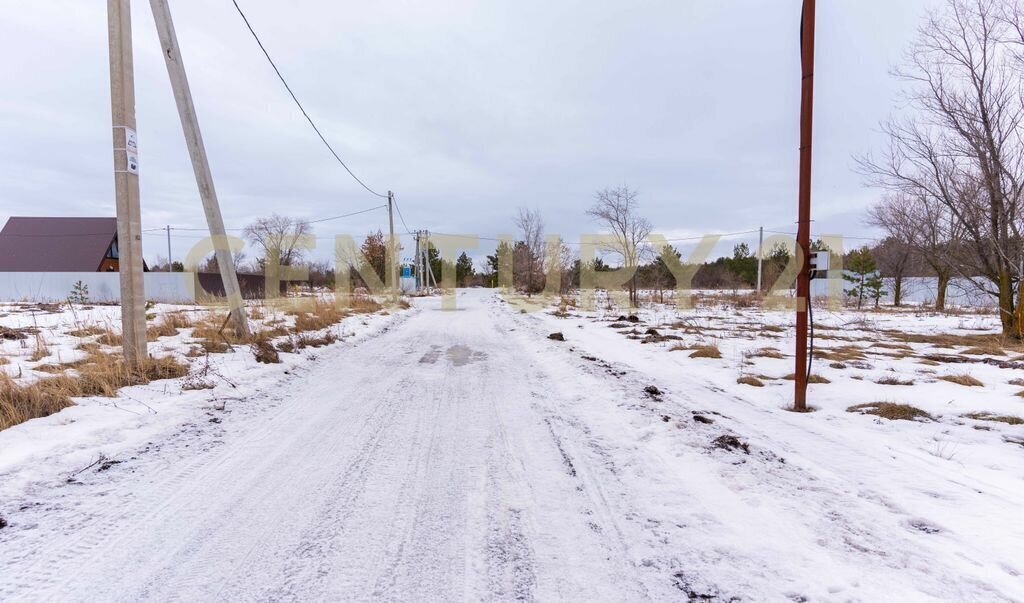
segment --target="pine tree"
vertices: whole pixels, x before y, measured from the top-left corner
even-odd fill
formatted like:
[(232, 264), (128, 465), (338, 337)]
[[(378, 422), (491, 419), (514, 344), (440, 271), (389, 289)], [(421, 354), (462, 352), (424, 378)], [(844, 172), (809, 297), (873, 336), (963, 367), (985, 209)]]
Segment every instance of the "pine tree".
[(89, 293), (88, 286), (80, 280), (75, 282), (67, 300), (71, 303), (84, 304), (89, 303)]
[(474, 274), (473, 262), (464, 251), (458, 258), (456, 264), (456, 281), (459, 286), (466, 286), (466, 280)]
[(851, 288), (845, 290), (846, 295), (857, 299), (857, 308), (861, 309), (865, 298), (870, 292), (875, 291), (871, 278), (878, 278), (877, 289), (879, 293), (876, 302), (885, 293), (881, 289), (881, 279), (877, 274), (877, 266), (868, 246), (850, 252), (843, 275), (843, 279), (852, 284)]

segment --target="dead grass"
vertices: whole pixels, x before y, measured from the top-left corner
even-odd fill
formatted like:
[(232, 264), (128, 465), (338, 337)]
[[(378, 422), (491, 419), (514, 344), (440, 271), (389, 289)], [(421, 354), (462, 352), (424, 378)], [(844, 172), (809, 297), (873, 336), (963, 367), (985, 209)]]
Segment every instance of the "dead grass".
[(967, 355), (988, 356), (1005, 356), (1006, 352), (998, 345), (992, 343), (991, 345), (975, 346), (962, 351), (961, 354)]
[(1008, 384), (1011, 385), (1024, 387), (1024, 378), (1016, 378), (1009, 381)]
[(37, 334), (35, 337), (35, 346), (33, 351), (29, 358), (30, 361), (37, 362), (50, 355), (50, 351), (45, 340), (41, 335)]
[(751, 357), (759, 357), (777, 359), (785, 359), (786, 355), (778, 349), (770, 347), (764, 347), (750, 354)]
[(86, 326), (77, 328), (68, 332), (69, 335), (80, 338), (95, 336), (105, 333), (107, 330), (97, 325)]
[[(832, 382), (824, 377), (816, 374), (811, 374), (808, 380), (808, 383), (813, 384), (828, 384)], [(781, 378), (787, 380), (795, 380), (795, 374), (791, 373)]]
[(19, 384), (5, 374), (0, 373), (0, 430), (34, 418), (48, 416), (73, 404), (72, 397), (96, 396), (113, 397), (120, 388), (132, 385), (144, 384), (154, 380), (181, 377), (187, 374), (188, 366), (170, 358), (149, 359), (139, 370), (131, 370), (120, 356), (115, 354), (93, 353), (86, 358), (64, 367), (71, 370), (24, 385)]
[(761, 380), (756, 377), (749, 375), (745, 375), (737, 378), (737, 383), (740, 384), (756, 387), (764, 387), (765, 385)]
[[(360, 296), (352, 296), (349, 300), (350, 304), (348, 308), (343, 308), (329, 300), (318, 298), (313, 299), (313, 305), (310, 311), (302, 311), (288, 312), (295, 316), (294, 333), (300, 333), (310, 331), (318, 331), (338, 323), (351, 313), (360, 312), (355, 308), (360, 307), (366, 309), (375, 306), (378, 311), (381, 306), (371, 299)], [(366, 299), (373, 305), (367, 305)]]
[(846, 345), (837, 347), (816, 349), (813, 356), (818, 359), (833, 361), (844, 362), (859, 360), (864, 360), (866, 357), (862, 348), (854, 345)]
[(987, 412), (976, 412), (963, 415), (964, 417), (976, 420), (984, 421), (999, 422), (1005, 423), (1011, 425), (1020, 425), (1024, 424), (1024, 420), (1020, 417), (1008, 415), (997, 415)]
[(959, 374), (957, 375), (946, 375), (938, 377), (938, 379), (964, 386), (973, 387), (981, 387), (984, 385), (981, 381), (970, 375), (966, 374)]
[(900, 343), (896, 343), (879, 342), (875, 343), (872, 343), (870, 347), (876, 348), (896, 350), (900, 351), (909, 352), (913, 352), (913, 348), (906, 344)]
[(905, 420), (912, 421), (920, 419), (931, 420), (932, 416), (925, 411), (907, 404), (901, 404), (889, 402), (872, 402), (848, 407), (846, 412), (875, 415), (890, 420)]
[(275, 364), (281, 362), (278, 351), (271, 342), (269, 338), (256, 338), (250, 346), (257, 362), (268, 364)]
[(113, 331), (113, 328), (107, 327), (102, 334), (95, 341), (100, 344), (114, 347), (121, 346), (123, 341), (121, 335)]
[(1017, 352), (1024, 352), (1024, 344), (1018, 341), (1013, 341), (1000, 335), (992, 334), (950, 334), (946, 333), (934, 334), (907, 333), (896, 330), (882, 330), (881, 333), (899, 342), (908, 343), (928, 344), (937, 347), (951, 348), (964, 347), (981, 350), (1000, 350), (1000, 356), (1004, 354), (1003, 350), (1008, 349)]
[(192, 327), (193, 323), (190, 317), (181, 312), (173, 312), (164, 315), (153, 325), (147, 328), (147, 340), (152, 342), (157, 340), (161, 337), (168, 337), (177, 335), (183, 329)]
[(311, 347), (317, 348), (331, 344), (338, 341), (338, 337), (332, 333), (328, 332), (320, 336), (313, 336), (307, 333), (302, 333), (295, 337), (294, 344), (294, 348), (301, 349)]
[(722, 357), (721, 352), (718, 346), (714, 344), (709, 344), (705, 345), (701, 345), (694, 347), (692, 352), (690, 355), (691, 358), (709, 358), (718, 359)]
[(896, 376), (886, 376), (876, 381), (876, 383), (884, 385), (905, 386), (912, 386), (915, 382), (911, 379), (901, 379)]

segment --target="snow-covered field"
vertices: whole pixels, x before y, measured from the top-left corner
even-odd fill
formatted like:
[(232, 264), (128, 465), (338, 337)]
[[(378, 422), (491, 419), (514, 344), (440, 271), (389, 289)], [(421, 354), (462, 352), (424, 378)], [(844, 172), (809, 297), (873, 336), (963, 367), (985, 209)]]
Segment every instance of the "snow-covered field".
[[(117, 398), (80, 400), (77, 407), (0, 432), (0, 513), (10, 525), (0, 530), (0, 599), (7, 600), (369, 600), (1014, 601), (1024, 599), (1024, 526), (1018, 506), (1024, 495), (1024, 426), (964, 416), (971, 413), (1024, 416), (1019, 351), (983, 345), (998, 323), (990, 316), (816, 310), (816, 373), (830, 382), (810, 385), (811, 414), (789, 412), (793, 373), (791, 315), (711, 298), (694, 311), (652, 305), (635, 314), (608, 306), (586, 313), (571, 305), (526, 314), (488, 290), (459, 291), (457, 312), (442, 312), (437, 298), (417, 299), (410, 311), (348, 317), (338, 326), (344, 341), (282, 357), (283, 364), (258, 365), (247, 350), (190, 360), (214, 389), (182, 390), (183, 378), (127, 388)], [(846, 410), (873, 401), (909, 404), (931, 415), (913, 420), (891, 420)], [(7, 373), (25, 376), (33, 352), (6, 341)], [(61, 314), (30, 319), (61, 333)], [(0, 318), (0, 325), (27, 324), (21, 311)], [(939, 378), (971, 376), (983, 385), (965, 386)], [(188, 348), (183, 341), (158, 342), (174, 354)], [(716, 347), (721, 357), (690, 357)], [(65, 348), (56, 334), (49, 350)]]

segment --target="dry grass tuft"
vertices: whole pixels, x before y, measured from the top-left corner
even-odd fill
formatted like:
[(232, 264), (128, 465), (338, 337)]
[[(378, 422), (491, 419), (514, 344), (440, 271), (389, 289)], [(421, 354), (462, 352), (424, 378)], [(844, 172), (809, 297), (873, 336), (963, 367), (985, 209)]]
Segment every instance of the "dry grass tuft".
[(759, 357), (777, 359), (785, 359), (786, 355), (778, 349), (770, 347), (766, 347), (758, 349), (749, 356), (753, 357)]
[(250, 346), (255, 358), (257, 362), (268, 364), (273, 364), (280, 363), (281, 361), (277, 350), (271, 342), (269, 338), (258, 338)]
[(35, 337), (35, 347), (29, 358), (29, 360), (34, 362), (39, 361), (51, 354), (45, 339), (41, 335), (37, 334)]
[[(359, 312), (355, 308), (360, 299), (369, 299), (359, 296), (349, 297), (350, 307), (346, 309), (328, 300), (317, 298), (313, 299), (313, 305), (311, 311), (301, 311), (289, 312), (295, 315), (294, 333), (300, 333), (310, 331), (318, 331), (338, 323), (352, 312)], [(369, 301), (379, 309), (379, 305), (371, 299)]]
[(932, 416), (925, 411), (907, 404), (900, 404), (888, 402), (875, 402), (851, 406), (847, 408), (847, 412), (875, 415), (890, 420), (905, 420), (912, 421), (920, 419), (931, 420)]
[(737, 379), (737, 383), (751, 386), (756, 387), (764, 387), (765, 385), (761, 380), (756, 377), (748, 375), (744, 375)]
[(1010, 349), (1016, 351), (1024, 351), (1024, 346), (1019, 342), (1013, 341), (1000, 335), (990, 334), (932, 334), (906, 333), (896, 330), (884, 330), (882, 333), (897, 341), (904, 343), (912, 343), (927, 344), (939, 347), (950, 348), (961, 347), (976, 348), (982, 350), (997, 350)]
[(80, 338), (95, 336), (105, 333), (107, 330), (96, 325), (89, 325), (83, 327), (77, 328), (68, 332), (69, 335)]
[(988, 356), (1005, 356), (1006, 352), (998, 345), (992, 343), (991, 345), (975, 346), (962, 351), (961, 354), (967, 355)]
[(960, 374), (958, 375), (946, 375), (938, 377), (938, 379), (964, 386), (973, 387), (981, 387), (984, 385), (981, 381), (970, 375), (966, 374)]
[(709, 358), (718, 359), (722, 357), (721, 352), (718, 346), (714, 344), (710, 344), (693, 347), (693, 351), (690, 355), (691, 358)]
[(1024, 387), (1024, 378), (1016, 378), (1009, 381), (1008, 384), (1011, 385)]
[(177, 335), (183, 329), (192, 327), (193, 323), (190, 317), (181, 312), (174, 312), (163, 315), (157, 323), (147, 328), (147, 341), (155, 341), (161, 337), (168, 337)]
[(188, 373), (188, 366), (170, 358), (151, 358), (138, 370), (131, 370), (119, 355), (98, 353), (93, 354), (68, 366), (74, 371), (42, 379), (27, 385), (19, 384), (5, 374), (0, 373), (0, 430), (34, 418), (49, 416), (73, 404), (71, 398), (89, 396), (113, 397), (121, 387), (148, 383), (153, 380), (182, 377)]
[(121, 346), (123, 341), (121, 335), (118, 333), (114, 332), (112, 328), (108, 327), (104, 331), (95, 341), (100, 344), (114, 347)]
[(875, 342), (877, 343), (872, 343), (870, 347), (877, 348), (895, 350), (907, 352), (913, 352), (913, 348), (907, 344), (899, 343)]
[(846, 345), (831, 348), (817, 349), (814, 352), (814, 357), (818, 359), (833, 361), (844, 362), (862, 360), (866, 359), (863, 349), (854, 345)]
[(876, 381), (876, 383), (884, 385), (905, 386), (912, 386), (915, 382), (911, 379), (904, 380), (896, 376), (886, 376)]
[(987, 412), (976, 412), (963, 415), (964, 417), (976, 420), (1006, 423), (1010, 425), (1020, 425), (1024, 424), (1024, 419), (1016, 416), (1006, 415), (997, 415)]
[[(824, 377), (816, 374), (811, 374), (808, 380), (808, 383), (813, 384), (828, 384), (832, 382)], [(795, 380), (795, 375), (791, 373), (781, 378), (787, 380)]]
[(338, 341), (338, 337), (332, 333), (328, 332), (320, 336), (313, 336), (306, 333), (302, 333), (297, 336), (294, 343), (295, 348), (300, 349), (308, 347), (312, 347), (316, 348), (328, 345)]

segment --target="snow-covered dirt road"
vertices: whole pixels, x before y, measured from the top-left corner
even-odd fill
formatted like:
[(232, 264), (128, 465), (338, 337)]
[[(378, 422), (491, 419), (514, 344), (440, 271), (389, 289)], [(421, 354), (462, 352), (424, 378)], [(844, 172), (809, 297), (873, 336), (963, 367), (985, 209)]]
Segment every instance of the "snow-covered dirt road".
[(315, 367), (266, 395), (280, 400), (270, 411), (225, 417), (216, 429), (199, 430), (139, 451), (136, 457), (30, 500), (0, 535), (0, 599), (52, 600), (412, 600), (515, 599), (634, 600), (652, 596), (619, 525), (624, 519), (609, 507), (598, 475), (559, 442), (561, 427), (550, 420), (560, 386), (501, 325), (504, 312), (493, 300), (459, 298), (465, 309), (448, 313), (429, 306), (394, 329), (357, 347), (326, 349)]
[[(420, 300), (417, 308), (372, 339), (321, 349), (318, 358), (262, 391), (108, 466), (99, 465), (20, 500), (0, 533), (0, 600), (296, 600), (536, 600), (599, 601), (680, 600), (818, 601), (1015, 600), (1022, 595), (1020, 569), (1005, 547), (986, 548), (983, 534), (954, 534), (899, 504), (885, 450), (865, 451), (865, 472), (854, 479), (821, 462), (833, 452), (852, 453), (847, 440), (816, 434), (790, 446), (781, 437), (799, 438), (801, 416), (774, 417), (711, 387), (698, 375), (659, 375), (581, 341), (549, 341), (550, 323), (519, 312), (488, 291), (459, 291), (457, 311), (442, 312), (436, 299)], [(910, 486), (956, 506), (948, 491), (931, 491), (928, 474), (911, 466)], [(981, 508), (987, 513), (1004, 513), (1018, 502), (1008, 488)], [(757, 437), (746, 451), (722, 443), (721, 436), (744, 431)], [(992, 485), (964, 476), (962, 497)], [(648, 385), (667, 382), (688, 391), (644, 392)]]

